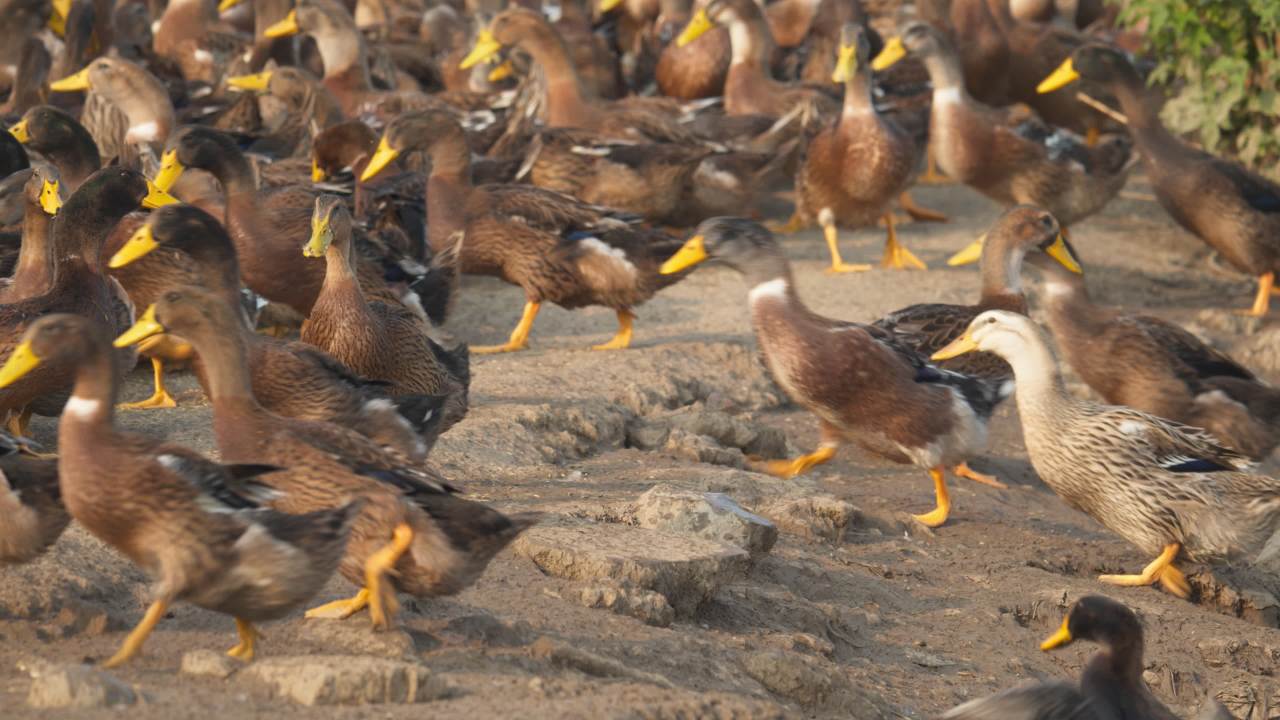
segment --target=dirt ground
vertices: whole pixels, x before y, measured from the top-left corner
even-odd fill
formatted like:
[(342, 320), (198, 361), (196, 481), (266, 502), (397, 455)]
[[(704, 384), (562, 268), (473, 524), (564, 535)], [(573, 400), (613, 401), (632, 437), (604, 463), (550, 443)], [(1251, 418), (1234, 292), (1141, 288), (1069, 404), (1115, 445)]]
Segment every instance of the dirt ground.
[[(505, 550), (476, 585), (454, 598), (405, 602), (400, 630), (374, 635), (363, 614), (344, 622), (292, 618), (265, 626), (259, 656), (409, 657), (451, 685), (447, 697), (423, 703), (307, 708), (261, 691), (236, 673), (225, 680), (179, 673), (185, 651), (223, 651), (235, 643), (231, 619), (190, 607), (175, 607), (135, 662), (111, 673), (140, 692), (141, 704), (124, 711), (137, 718), (258, 717), (643, 717), (930, 717), (965, 700), (1033, 680), (1076, 677), (1095, 647), (1083, 643), (1048, 654), (1037, 650), (1071, 601), (1087, 592), (1113, 596), (1135, 608), (1147, 629), (1147, 680), (1158, 697), (1182, 714), (1192, 714), (1207, 695), (1221, 697), (1237, 718), (1280, 718), (1273, 681), (1280, 653), (1277, 610), (1264, 596), (1224, 589), (1197, 605), (1152, 588), (1116, 589), (1095, 582), (1098, 572), (1135, 571), (1150, 560), (1083, 515), (1067, 508), (1039, 481), (1027, 460), (1012, 401), (994, 419), (989, 453), (973, 464), (1010, 484), (1008, 491), (954, 480), (952, 520), (932, 533), (904, 517), (933, 507), (927, 474), (867, 458), (851, 448), (806, 477), (787, 482), (740, 469), (742, 452), (684, 432), (649, 451), (644, 428), (701, 412), (765, 434), (782, 430), (791, 453), (810, 448), (816, 437), (815, 418), (785, 401), (756, 360), (742, 281), (729, 270), (707, 268), (639, 307), (635, 347), (624, 352), (587, 352), (615, 329), (611, 311), (545, 308), (534, 326), (531, 352), (474, 359), (470, 416), (442, 439), (431, 460), (471, 495), (507, 510), (543, 510), (546, 524), (569, 522), (609, 536), (642, 493), (658, 482), (692, 490), (724, 492), (747, 509), (772, 517), (770, 508), (811, 496), (846, 502), (856, 509), (843, 532), (826, 537), (784, 525), (774, 548), (665, 628), (578, 602), (584, 581), (544, 573), (526, 554)], [(127, 562), (74, 525), (51, 552), (31, 565), (0, 569), (0, 718), (47, 716), (26, 706), (32, 661), (93, 662), (111, 654), (146, 606), (147, 580)], [(1251, 281), (1216, 268), (1203, 244), (1172, 225), (1139, 176), (1104, 213), (1072, 229), (1095, 299), (1179, 320), (1245, 359), (1276, 357), (1258, 338), (1275, 338), (1273, 326), (1236, 320), (1226, 310), (1250, 304)], [(802, 296), (820, 314), (866, 321), (913, 302), (971, 302), (978, 288), (975, 268), (946, 268), (943, 259), (982, 232), (999, 213), (994, 205), (964, 187), (917, 188), (916, 199), (952, 215), (950, 224), (905, 224), (901, 237), (932, 269), (924, 273), (879, 271), (839, 276), (824, 275), (825, 247), (814, 230), (785, 240)], [(467, 278), (449, 331), (458, 339), (476, 344), (502, 341), (517, 320), (523, 299), (518, 289), (487, 278)], [(121, 412), (118, 423), (212, 452), (209, 409), (190, 376), (177, 378), (177, 410)], [(871, 228), (841, 236), (847, 261), (876, 261), (884, 233)], [(149, 373), (140, 369), (128, 383), (126, 400), (144, 396)], [(353, 588), (335, 577), (318, 601), (349, 595)], [(53, 444), (56, 423), (36, 422), (37, 439)], [(119, 717), (119, 709), (89, 709), (76, 716)], [(1275, 365), (1261, 370), (1278, 382)]]

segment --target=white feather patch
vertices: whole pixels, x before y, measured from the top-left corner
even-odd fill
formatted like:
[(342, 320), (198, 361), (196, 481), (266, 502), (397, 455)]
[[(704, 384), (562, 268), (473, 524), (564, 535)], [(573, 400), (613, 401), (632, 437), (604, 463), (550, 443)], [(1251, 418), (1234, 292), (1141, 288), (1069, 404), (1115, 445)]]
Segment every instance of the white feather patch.
[(933, 101), (934, 105), (938, 105), (959, 104), (962, 99), (962, 92), (961, 87), (956, 87), (938, 88), (933, 91)]
[(584, 247), (595, 253), (606, 257), (617, 264), (630, 275), (634, 276), (636, 273), (636, 268), (627, 258), (625, 252), (621, 249), (612, 247), (595, 237), (587, 237), (577, 241)]
[(73, 395), (68, 400), (64, 408), (64, 414), (69, 414), (74, 417), (82, 419), (89, 419), (95, 417), (99, 412), (102, 406), (100, 401), (78, 397)]
[(751, 303), (766, 299), (782, 299), (786, 297), (788, 285), (787, 280), (783, 278), (777, 278), (775, 279), (763, 282), (750, 289), (748, 295)]
[(1121, 433), (1128, 435), (1141, 435), (1145, 433), (1147, 426), (1143, 423), (1132, 420), (1126, 420), (1119, 423), (1118, 428)]
[(201, 48), (196, 48), (193, 53), (193, 57), (197, 62), (204, 63), (211, 63), (214, 59), (211, 53)]
[(159, 124), (154, 121), (149, 121), (129, 127), (125, 139), (130, 142), (154, 142), (160, 140), (159, 135)]

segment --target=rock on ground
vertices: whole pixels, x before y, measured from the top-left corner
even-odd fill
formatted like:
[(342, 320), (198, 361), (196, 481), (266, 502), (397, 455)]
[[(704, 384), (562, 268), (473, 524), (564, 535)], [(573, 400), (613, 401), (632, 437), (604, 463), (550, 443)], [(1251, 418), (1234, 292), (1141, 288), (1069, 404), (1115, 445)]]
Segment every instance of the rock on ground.
[(34, 708), (85, 708), (108, 707), (134, 704), (137, 699), (135, 692), (126, 684), (109, 674), (81, 664), (69, 665), (58, 665), (36, 662), (25, 668), (32, 678), (26, 704)]
[(360, 656), (334, 656), (276, 657), (257, 661), (241, 672), (239, 677), (267, 688), (275, 695), (303, 705), (351, 705), (425, 702), (446, 697), (450, 690), (449, 684), (431, 673), (430, 669), (417, 663)]
[(777, 540), (777, 528), (768, 520), (745, 510), (724, 493), (700, 493), (660, 484), (647, 491), (639, 498), (634, 515), (637, 525), (646, 528), (681, 533), (735, 545), (746, 550), (754, 557), (767, 553)]
[(638, 588), (630, 588), (606, 585), (595, 585), (581, 588), (579, 600), (584, 607), (608, 609), (618, 614), (630, 616), (655, 627), (668, 627), (674, 620), (675, 612), (664, 596), (658, 593)]

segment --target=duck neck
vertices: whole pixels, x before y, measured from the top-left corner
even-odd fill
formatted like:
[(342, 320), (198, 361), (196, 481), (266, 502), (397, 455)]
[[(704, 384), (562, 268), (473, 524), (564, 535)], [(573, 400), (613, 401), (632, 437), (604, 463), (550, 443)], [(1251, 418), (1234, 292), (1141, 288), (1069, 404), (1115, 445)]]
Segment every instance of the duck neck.
[(21, 242), (18, 258), (13, 274), (10, 292), (13, 297), (23, 298), (43, 293), (51, 286), (53, 278), (52, 260), (50, 250), (49, 235), (51, 228), (51, 219), (37, 203), (28, 203), (25, 210)]
[(37, 147), (57, 168), (60, 182), (68, 197), (78, 189), (90, 175), (100, 169), (101, 161), (98, 149), (90, 134), (82, 127), (76, 127), (66, 140), (48, 148)]
[(541, 69), (546, 81), (546, 104), (547, 124), (552, 127), (564, 127), (581, 126), (590, 114), (592, 96), (582, 81), (573, 63), (567, 47), (561, 37), (547, 28), (545, 33), (541, 28), (536, 35), (522, 40), (518, 45), (530, 54), (534, 63)]
[(60, 444), (68, 440), (74, 443), (77, 436), (83, 432), (112, 428), (116, 398), (116, 355), (106, 339), (98, 333), (94, 333), (88, 353), (80, 359), (76, 370), (72, 394), (65, 406), (59, 422), (59, 434)]
[(923, 61), (931, 81), (934, 107), (959, 102), (968, 102), (968, 95), (965, 85), (959, 57), (951, 47), (944, 46), (934, 53), (928, 54)]
[(256, 195), (257, 183), (253, 169), (247, 157), (237, 149), (228, 144), (216, 154), (216, 159), (210, 164), (202, 168), (214, 176), (222, 186), (228, 201), (237, 196), (246, 195), (252, 197)]
[[(353, 270), (350, 254), (350, 237), (343, 243), (333, 242), (327, 249), (325, 255), (326, 270), (321, 290), (311, 314), (315, 316), (322, 303), (328, 304), (335, 303), (362, 317), (354, 319), (358, 321), (364, 320), (369, 315), (368, 308), (361, 290), (358, 278)], [(355, 322), (359, 326), (366, 326), (372, 324), (372, 319), (362, 322)]]
[(783, 257), (773, 253), (753, 259), (738, 266), (748, 288), (748, 299), (753, 321), (758, 322), (764, 314), (780, 306), (784, 308), (804, 307), (795, 290), (792, 273), (789, 265)]
[(774, 50), (775, 43), (766, 18), (755, 3), (749, 3), (750, 9), (746, 11), (746, 17), (734, 17), (727, 24), (730, 37), (731, 51), (730, 73), (758, 75), (770, 79), (770, 59)]
[(216, 417), (230, 413), (237, 415), (245, 411), (256, 412), (262, 410), (253, 393), (251, 377), (246, 356), (246, 345), (242, 328), (203, 328), (197, 332), (181, 335), (192, 343), (203, 365), (208, 383), (208, 390)]
[(165, 9), (153, 40), (153, 49), (159, 56), (166, 57), (172, 55), (179, 51), (181, 44), (187, 41), (199, 40), (206, 32), (209, 23), (216, 19), (213, 10), (213, 5), (203, 0), (172, 0)]
[(1021, 273), (1023, 261), (1023, 253), (1006, 250), (1002, 252), (983, 252), (981, 268), (981, 287), (980, 306), (986, 309), (999, 309), (1026, 314), (1026, 302), (1022, 287)]
[(847, 131), (863, 127), (863, 121), (877, 114), (873, 102), (871, 80), (864, 63), (860, 63), (859, 67), (845, 83), (845, 91), (842, 109), (841, 121), (841, 127)]
[(362, 38), (354, 28), (341, 28), (315, 37), (317, 48), (321, 56), (324, 69), (324, 85), (337, 94), (342, 95), (357, 91), (366, 91), (372, 89), (368, 66), (367, 49)]
[(1068, 399), (1057, 360), (1043, 337), (1037, 337), (1035, 341), (1026, 343), (1013, 357), (1006, 357), (1014, 372), (1016, 383), (1016, 399), (1025, 429), (1032, 418), (1048, 416), (1053, 417), (1055, 408)]
[(450, 237), (456, 232), (465, 228), (468, 199), (473, 189), (471, 175), (470, 153), (460, 129), (457, 133), (439, 137), (433, 143), (429, 151), (432, 159), (432, 170), (427, 182), (427, 228), (428, 242), (433, 250), (438, 252), (446, 248)]
[(1140, 148), (1149, 148), (1170, 144), (1180, 144), (1167, 130), (1160, 119), (1158, 105), (1150, 100), (1140, 77), (1130, 69), (1121, 69), (1122, 76), (1111, 84), (1110, 89), (1117, 99), (1126, 118), (1129, 129)]
[(186, 251), (195, 261), (199, 268), (209, 291), (219, 296), (228, 306), (236, 309), (246, 329), (251, 327), (250, 319), (242, 309), (241, 294), (242, 287), (239, 265), (235, 250), (228, 238), (215, 246), (211, 244), (196, 248), (191, 248)]
[(1082, 687), (1087, 688), (1095, 684), (1115, 687), (1114, 678), (1120, 678), (1126, 687), (1145, 687), (1142, 681), (1144, 646), (1141, 636), (1115, 641), (1109, 644), (1107, 648), (1096, 654), (1086, 667), (1081, 679)]

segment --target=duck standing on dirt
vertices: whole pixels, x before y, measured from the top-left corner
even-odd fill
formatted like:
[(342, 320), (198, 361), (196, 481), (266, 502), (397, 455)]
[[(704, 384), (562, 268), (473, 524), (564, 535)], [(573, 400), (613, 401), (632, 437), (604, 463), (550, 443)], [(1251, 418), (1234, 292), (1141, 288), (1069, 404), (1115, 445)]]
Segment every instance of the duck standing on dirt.
[[(748, 298), (757, 339), (770, 372), (790, 397), (820, 418), (820, 446), (813, 452), (792, 460), (771, 461), (764, 467), (768, 473), (791, 478), (831, 459), (844, 441), (851, 440), (877, 455), (896, 462), (913, 464), (928, 470), (934, 482), (937, 508), (915, 518), (932, 528), (944, 524), (951, 510), (943, 468), (960, 464), (986, 446), (986, 425), (995, 406), (1012, 390), (1008, 383), (989, 381), (943, 370), (929, 364), (926, 358), (875, 327), (825, 318), (810, 311), (797, 295), (789, 264), (770, 232), (755, 222), (738, 218), (714, 218), (701, 224), (682, 248), (661, 267), (664, 273), (678, 272), (707, 260), (717, 260), (741, 273), (749, 285)], [(996, 481), (974, 474), (969, 477), (990, 485)]]
[(1170, 592), (1182, 598), (1190, 597), (1191, 585), (1174, 563), (1180, 559), (1210, 563), (1269, 561), (1280, 549), (1280, 480), (1244, 472), (1252, 465), (1246, 457), (1225, 447), (1201, 431), (1128, 408), (1078, 400), (1068, 395), (1055, 357), (1042, 330), (1026, 316), (995, 310), (978, 315), (963, 336), (933, 355), (938, 361), (976, 350), (995, 353), (1010, 363), (1016, 376), (1018, 406), (1027, 453), (1039, 477), (1070, 506), (1083, 511), (1154, 559), (1137, 575), (1101, 575), (1098, 580), (1114, 585), (1145, 586), (1158, 581)]
[(1040, 84), (1039, 92), (1052, 92), (1081, 78), (1104, 85), (1119, 101), (1158, 201), (1177, 223), (1219, 252), (1233, 266), (1258, 278), (1258, 288), (1253, 306), (1243, 313), (1257, 318), (1266, 315), (1272, 294), (1280, 291), (1274, 284), (1280, 269), (1280, 185), (1237, 164), (1186, 145), (1167, 130), (1159, 118), (1158, 108), (1145, 98), (1145, 82), (1122, 53), (1106, 46), (1088, 45), (1076, 50), (1062, 66)]
[(117, 549), (156, 578), (151, 606), (116, 654), (102, 664), (111, 668), (132, 659), (173, 602), (181, 600), (235, 617), (240, 643), (227, 654), (247, 662), (253, 658), (258, 634), (252, 623), (279, 618), (316, 594), (337, 567), (360, 501), (306, 515), (289, 515), (259, 507), (260, 502), (273, 495), (255, 479), (280, 468), (268, 465), (221, 465), (190, 450), (114, 428), (113, 418), (118, 386), (113, 345), (99, 322), (78, 315), (52, 314), (33, 322), (0, 371), (0, 388), (9, 385), (46, 362), (72, 366), (75, 376), (74, 391), (60, 419), (58, 472), (63, 499), (71, 515), (92, 534)]

